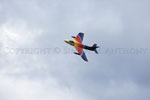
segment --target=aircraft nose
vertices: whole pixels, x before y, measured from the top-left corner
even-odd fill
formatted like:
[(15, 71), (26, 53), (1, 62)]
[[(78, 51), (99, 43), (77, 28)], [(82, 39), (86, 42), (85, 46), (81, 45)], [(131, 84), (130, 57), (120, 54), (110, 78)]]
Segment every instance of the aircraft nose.
[(64, 42), (68, 43), (68, 40), (64, 40)]

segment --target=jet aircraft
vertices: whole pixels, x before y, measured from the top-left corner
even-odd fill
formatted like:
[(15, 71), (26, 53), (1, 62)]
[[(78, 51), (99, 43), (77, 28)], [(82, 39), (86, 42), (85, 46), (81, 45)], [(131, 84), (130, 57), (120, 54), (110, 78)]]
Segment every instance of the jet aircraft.
[(65, 40), (66, 43), (70, 44), (70, 45), (75, 47), (78, 52), (74, 52), (74, 54), (79, 55), (83, 58), (82, 59), (88, 62), (88, 60), (83, 50), (84, 49), (92, 51), (95, 51), (96, 54), (98, 54), (97, 50), (95, 49), (100, 47), (96, 45), (98, 44), (94, 44), (93, 46), (89, 46), (82, 44), (84, 36), (84, 33), (78, 33), (78, 35), (76, 37), (74, 36), (71, 37), (75, 39), (73, 41), (71, 40)]

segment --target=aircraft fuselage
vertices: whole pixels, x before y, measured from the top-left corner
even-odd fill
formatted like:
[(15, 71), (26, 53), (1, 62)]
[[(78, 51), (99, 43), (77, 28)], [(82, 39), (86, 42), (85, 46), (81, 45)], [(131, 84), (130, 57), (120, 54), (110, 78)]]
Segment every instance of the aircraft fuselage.
[(81, 32), (77, 34), (79, 35), (75, 36), (77, 37), (73, 36), (71, 37), (75, 39), (73, 41), (69, 40), (65, 40), (66, 43), (72, 46), (74, 46), (77, 51), (78, 52), (74, 52), (74, 54), (81, 56), (84, 61), (88, 62), (88, 60), (85, 54), (83, 49), (87, 49), (88, 50), (93, 51), (97, 54), (98, 54), (97, 49), (95, 49), (100, 47), (96, 45), (98, 44), (94, 44), (93, 46), (88, 46), (81, 43), (83, 43), (84, 33)]
[(89, 46), (85, 45), (74, 41), (68, 40), (66, 40), (64, 41), (72, 46), (77, 46), (84, 49), (92, 51), (95, 51), (96, 47), (97, 48), (99, 47)]

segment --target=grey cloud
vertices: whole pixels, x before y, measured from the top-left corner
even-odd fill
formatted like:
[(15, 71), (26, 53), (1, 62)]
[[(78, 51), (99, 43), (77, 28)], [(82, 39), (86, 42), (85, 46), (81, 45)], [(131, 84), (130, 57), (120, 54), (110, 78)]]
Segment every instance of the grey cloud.
[[(100, 50), (104, 48), (149, 48), (149, 34), (150, 30), (149, 25), (149, 19), (150, 15), (149, 10), (149, 1), (147, 0), (142, 1), (128, 0), (104, 0), (99, 1), (95, 0), (91, 1), (87, 0), (80, 1), (80, 0), (73, 1), (65, 0), (66, 1), (54, 0), (25, 0), (27, 1), (21, 0), (2, 0), (0, 6), (0, 31), (1, 39), (0, 43), (2, 48), (6, 46), (6, 44), (11, 47), (24, 48), (54, 48), (58, 47), (62, 50), (61, 53), (56, 53), (36, 55), (15, 54), (11, 55), (1, 53), (0, 68), (1, 82), (0, 86), (2, 89), (0, 92), (0, 97), (3, 100), (9, 100), (8, 94), (13, 100), (26, 99), (36, 99), (40, 100), (44, 98), (57, 100), (61, 98), (62, 99), (74, 100), (78, 99), (85, 100), (92, 100), (90, 99), (99, 100), (99, 99), (106, 100), (118, 100), (122, 99), (127, 100), (149, 100), (149, 70), (149, 54), (141, 55), (134, 55), (130, 54), (124, 55), (118, 54), (108, 54), (110, 55), (101, 54), (97, 55), (93, 52), (85, 51), (90, 62), (86, 63), (79, 57), (70, 53), (66, 55), (63, 51), (64, 47), (71, 48), (62, 41), (66, 39), (72, 38), (68, 36), (76, 35), (79, 32), (85, 32), (84, 44), (92, 45), (96, 43), (100, 45)], [(18, 91), (25, 90), (24, 86), (27, 88), (25, 92), (21, 92), (18, 97)], [(7, 31), (7, 35), (4, 34), (4, 27)], [(34, 95), (29, 94), (28, 91), (34, 92)], [(17, 37), (13, 38), (12, 32)], [(12, 81), (12, 85), (8, 84)], [(10, 87), (11, 92), (7, 87)], [(15, 88), (12, 86), (15, 85)]]

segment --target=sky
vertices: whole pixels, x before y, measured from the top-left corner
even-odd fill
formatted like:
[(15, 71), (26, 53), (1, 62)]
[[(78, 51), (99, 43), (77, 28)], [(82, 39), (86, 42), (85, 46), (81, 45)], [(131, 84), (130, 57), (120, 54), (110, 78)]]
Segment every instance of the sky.
[[(150, 37), (150, 0), (0, 0), (0, 75), (0, 100), (75, 100), (150, 100), (150, 63), (149, 61), (150, 57), (150, 47), (149, 43)], [(74, 55), (75, 48), (68, 45), (63, 41), (66, 39), (72, 40), (71, 36), (75, 36), (80, 32), (84, 32), (84, 44), (91, 46), (96, 43), (101, 47), (98, 50), (99, 54), (98, 55), (94, 52), (84, 50), (89, 61), (89, 62), (83, 61), (80, 56)]]

